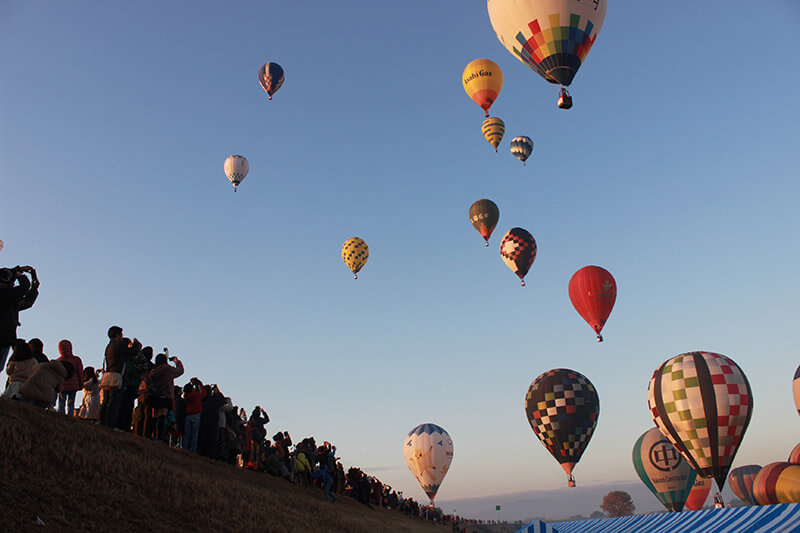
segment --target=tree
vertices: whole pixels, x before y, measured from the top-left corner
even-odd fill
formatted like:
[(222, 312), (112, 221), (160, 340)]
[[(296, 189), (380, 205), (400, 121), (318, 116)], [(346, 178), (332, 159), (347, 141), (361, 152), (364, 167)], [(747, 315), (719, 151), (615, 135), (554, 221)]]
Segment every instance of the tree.
[(609, 517), (614, 517), (632, 515), (635, 510), (635, 506), (632, 501), (631, 497), (626, 491), (611, 491), (603, 497), (601, 508)]

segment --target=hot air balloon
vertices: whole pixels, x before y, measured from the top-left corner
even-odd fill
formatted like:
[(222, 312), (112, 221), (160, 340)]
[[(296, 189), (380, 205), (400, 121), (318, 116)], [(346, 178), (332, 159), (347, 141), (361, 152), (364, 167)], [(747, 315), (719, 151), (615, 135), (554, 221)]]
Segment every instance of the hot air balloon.
[(800, 413), (800, 367), (799, 365), (794, 375), (793, 384), (793, 393), (795, 405), (799, 415)]
[(697, 476), (685, 504), (686, 508), (691, 511), (696, 511), (702, 509), (714, 482), (713, 478), (702, 478)]
[(607, 6), (606, 0), (487, 0), (488, 13), (493, 28), (498, 38), (508, 51), (550, 83), (569, 86), (594, 43), (603, 23)]
[(755, 497), (753, 493), (753, 483), (757, 475), (760, 471), (762, 467), (759, 465), (748, 465), (735, 468), (731, 471), (728, 477), (728, 485), (735, 495), (747, 505), (757, 505)]
[(497, 206), (493, 201), (486, 199), (480, 199), (472, 204), (469, 210), (469, 218), (472, 225), (480, 234), (485, 239), (487, 247), (491, 235), (499, 220), (499, 210)]
[(572, 473), (576, 464), (580, 459), (593, 434), (599, 415), (599, 397), (593, 385), (583, 374), (567, 369), (554, 369), (539, 376), (531, 383), (525, 398), (525, 411), (529, 422), (535, 434), (568, 475), (568, 486), (572, 487), (576, 484)]
[(405, 439), (403, 450), (405, 459), (410, 470), (430, 499), (432, 504), (439, 488), (448, 471), (453, 458), (453, 442), (449, 434), (438, 425), (427, 423), (418, 426), (411, 430)]
[(510, 149), (513, 155), (521, 161), (522, 161), (524, 166), (526, 161), (532, 153), (533, 147), (533, 142), (528, 136), (517, 136), (510, 142)]
[(485, 117), (489, 118), (489, 109), (497, 98), (502, 88), (503, 80), (502, 72), (499, 66), (489, 59), (476, 59), (469, 63), (464, 70), (462, 76), (462, 81), (464, 89), (470, 98), (478, 104), (485, 112)]
[(265, 63), (259, 70), (259, 81), (263, 89), (267, 92), (269, 101), (271, 100), (273, 95), (282, 85), (284, 81), (284, 72), (281, 66), (276, 63)]
[(677, 449), (701, 477), (713, 477), (721, 491), (752, 414), (752, 392), (747, 378), (736, 363), (724, 355), (708, 352), (688, 352), (665, 361), (654, 373), (648, 385), (648, 403), (651, 415), (658, 428)]
[(497, 153), (497, 148), (503, 137), (505, 130), (504, 122), (500, 118), (494, 117), (489, 117), (482, 122), (482, 132), (487, 141), (494, 147)]
[(593, 328), (597, 335), (597, 342), (603, 342), (601, 331), (613, 308), (617, 292), (615, 280), (608, 271), (598, 266), (587, 266), (578, 270), (570, 279), (568, 287), (569, 297), (575, 309), (586, 322)]
[(363, 267), (369, 256), (369, 250), (365, 241), (358, 237), (352, 237), (345, 242), (342, 248), (342, 259), (354, 275), (354, 279), (357, 279), (357, 274)]
[(501, 257), (504, 262), (521, 280), (521, 285), (525, 286), (524, 278), (535, 260), (537, 251), (537, 245), (532, 235), (526, 229), (515, 227), (508, 231), (503, 238), (500, 245), (500, 249)]
[(652, 428), (639, 437), (633, 448), (633, 463), (636, 471), (642, 481), (665, 507), (668, 511), (681, 512), (694, 484), (696, 473), (680, 455), (676, 449), (666, 439), (657, 428)]
[(249, 164), (246, 158), (240, 155), (232, 155), (225, 159), (224, 170), (226, 175), (234, 187), (234, 191), (236, 191), (239, 185), (246, 177), (249, 171)]
[(756, 476), (753, 482), (753, 493), (758, 505), (769, 505), (781, 503), (800, 503), (800, 465), (793, 464), (786, 462), (774, 462), (763, 467)]
[(0, 241), (0, 251), (2, 250), (4, 246), (4, 243), (1, 239)]
[(789, 457), (788, 462), (792, 464), (800, 464), (800, 444), (797, 444), (792, 450)]

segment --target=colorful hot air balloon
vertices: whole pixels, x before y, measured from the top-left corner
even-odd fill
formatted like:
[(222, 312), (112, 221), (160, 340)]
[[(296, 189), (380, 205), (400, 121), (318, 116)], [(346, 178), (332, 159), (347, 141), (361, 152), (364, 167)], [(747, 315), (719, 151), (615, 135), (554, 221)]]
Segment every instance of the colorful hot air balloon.
[(576, 464), (580, 459), (593, 434), (599, 415), (599, 397), (593, 385), (583, 374), (567, 369), (554, 369), (539, 376), (531, 383), (525, 398), (525, 411), (529, 422), (535, 434), (568, 475), (568, 486), (572, 487), (576, 484), (572, 473)]
[(800, 464), (800, 444), (797, 444), (792, 450), (789, 457), (788, 462), (792, 464)]
[(499, 210), (497, 206), (493, 201), (486, 199), (480, 199), (472, 204), (469, 210), (469, 218), (472, 225), (480, 234), (485, 239), (487, 247), (491, 235), (499, 220)]
[(410, 470), (430, 499), (432, 503), (443, 480), (448, 471), (453, 458), (453, 442), (449, 434), (442, 427), (429, 423), (418, 426), (411, 430), (405, 439), (403, 449), (405, 459)]
[(488, 13), (493, 28), (498, 38), (508, 51), (550, 83), (569, 86), (592, 46), (603, 24), (607, 6), (606, 0), (579, 1), (575, 0), (487, 0)]
[(685, 503), (686, 508), (691, 511), (696, 511), (702, 509), (714, 482), (713, 478), (702, 478), (698, 476), (695, 479), (693, 486)]
[(757, 475), (760, 471), (762, 467), (759, 465), (748, 465), (732, 469), (728, 477), (728, 485), (735, 495), (747, 505), (757, 505), (755, 497), (753, 493), (753, 483)]
[(476, 59), (469, 63), (464, 70), (462, 76), (462, 81), (464, 89), (470, 98), (478, 104), (485, 112), (485, 117), (489, 117), (489, 109), (497, 98), (502, 88), (503, 80), (502, 72), (499, 66), (489, 59)]
[(494, 117), (489, 117), (482, 122), (482, 132), (487, 141), (494, 147), (497, 153), (497, 148), (503, 137), (505, 130), (504, 122), (500, 118)]
[(709, 352), (688, 352), (665, 361), (654, 373), (648, 385), (648, 403), (651, 415), (658, 428), (677, 449), (701, 477), (714, 477), (721, 491), (752, 414), (752, 393), (748, 380), (740, 368), (734, 361), (723, 355)]
[(528, 136), (517, 136), (510, 142), (510, 149), (513, 155), (521, 161), (522, 161), (524, 166), (526, 161), (532, 153), (533, 147), (533, 142)]
[(783, 462), (774, 462), (763, 467), (756, 476), (753, 482), (753, 493), (758, 505), (769, 505), (781, 503), (800, 503), (800, 465)]
[(369, 257), (369, 250), (365, 241), (358, 237), (352, 237), (343, 244), (342, 251), (342, 259), (354, 275), (354, 279), (357, 279), (357, 273), (362, 269)]
[(239, 185), (246, 177), (249, 171), (249, 164), (246, 158), (240, 155), (232, 155), (225, 159), (224, 170), (226, 175), (234, 187), (234, 191), (236, 191)]
[(794, 375), (793, 384), (793, 395), (796, 409), (800, 415), (800, 367), (799, 365)]
[(500, 245), (500, 249), (501, 257), (504, 262), (521, 280), (521, 285), (525, 286), (524, 278), (535, 260), (537, 251), (537, 245), (532, 235), (526, 229), (515, 227), (508, 231), (503, 238)]
[(617, 290), (614, 278), (608, 271), (598, 266), (587, 266), (578, 270), (571, 278), (568, 287), (569, 297), (575, 309), (586, 322), (593, 328), (597, 335), (597, 342), (603, 342), (601, 331), (613, 308), (616, 298)]
[(282, 85), (284, 81), (284, 72), (281, 66), (276, 63), (266, 63), (259, 69), (259, 81), (263, 89), (267, 92), (269, 100), (271, 100), (273, 95)]
[(680, 512), (692, 489), (697, 474), (660, 432), (657, 428), (652, 428), (643, 434), (635, 443), (633, 449), (633, 463), (636, 471), (642, 481), (665, 507), (669, 511)]
[[(0, 251), (2, 250), (4, 246), (4, 243), (1, 239), (0, 241)], [(487, 244), (488, 246), (488, 243)]]

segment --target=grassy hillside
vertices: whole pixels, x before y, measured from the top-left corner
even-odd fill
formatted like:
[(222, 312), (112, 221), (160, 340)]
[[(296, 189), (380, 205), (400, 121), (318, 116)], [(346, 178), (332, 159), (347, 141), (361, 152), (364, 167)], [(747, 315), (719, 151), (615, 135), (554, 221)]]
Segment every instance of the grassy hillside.
[[(449, 532), (451, 528), (406, 517), (400, 512), (369, 508), (347, 497), (341, 497), (335, 504), (326, 503), (321, 490), (303, 488), (265, 474), (243, 470), (140, 438), (0, 397), (0, 531), (179, 531), (282, 532)], [(37, 526), (37, 518), (45, 525)]]

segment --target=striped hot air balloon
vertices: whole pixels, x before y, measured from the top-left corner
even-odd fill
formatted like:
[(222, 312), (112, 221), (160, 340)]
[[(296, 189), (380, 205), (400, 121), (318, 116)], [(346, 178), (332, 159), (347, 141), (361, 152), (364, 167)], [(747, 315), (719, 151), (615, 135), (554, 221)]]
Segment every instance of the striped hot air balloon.
[(504, 135), (505, 129), (505, 124), (499, 117), (489, 117), (482, 122), (482, 131), (483, 135), (490, 145), (494, 147), (496, 152), (499, 145)]
[(533, 142), (528, 136), (517, 136), (510, 142), (510, 149), (513, 155), (521, 161), (522, 161), (524, 166), (525, 166), (527, 160), (531, 154), (534, 146)]
[(793, 464), (786, 462), (773, 462), (763, 467), (756, 476), (753, 482), (753, 494), (758, 504), (763, 505), (771, 505), (781, 503), (800, 503), (800, 465)]

